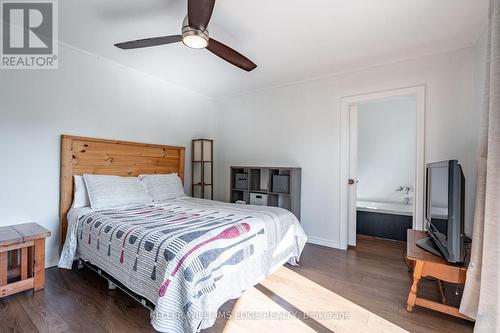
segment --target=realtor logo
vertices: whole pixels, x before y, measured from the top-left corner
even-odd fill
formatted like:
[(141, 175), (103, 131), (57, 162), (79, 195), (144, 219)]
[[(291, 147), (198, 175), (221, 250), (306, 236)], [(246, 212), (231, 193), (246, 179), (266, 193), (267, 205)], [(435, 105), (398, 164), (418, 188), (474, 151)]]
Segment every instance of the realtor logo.
[(58, 65), (57, 20), (57, 3), (51, 0), (32, 2), (9, 0), (1, 0), (1, 7), (2, 28), (1, 57), (0, 68), (5, 69), (57, 69)]

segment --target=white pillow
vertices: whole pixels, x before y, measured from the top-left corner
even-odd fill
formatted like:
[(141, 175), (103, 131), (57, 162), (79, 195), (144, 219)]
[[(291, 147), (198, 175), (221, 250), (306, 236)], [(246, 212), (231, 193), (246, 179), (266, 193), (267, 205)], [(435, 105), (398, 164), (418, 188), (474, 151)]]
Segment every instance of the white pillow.
[(103, 175), (98, 175), (84, 174), (84, 178), (90, 200), (91, 208), (94, 210), (98, 210), (125, 207), (130, 205), (147, 204), (152, 202), (146, 192), (144, 187), (141, 182), (137, 177), (126, 177)]
[(185, 196), (184, 190), (181, 179), (178, 177), (177, 173), (173, 173), (169, 174), (139, 175), (141, 181), (146, 189), (146, 191), (153, 201), (158, 202)]
[(86, 187), (83, 177), (83, 176), (74, 175), (74, 182), (75, 186), (73, 202), (72, 207), (74, 208), (89, 207), (90, 203)]

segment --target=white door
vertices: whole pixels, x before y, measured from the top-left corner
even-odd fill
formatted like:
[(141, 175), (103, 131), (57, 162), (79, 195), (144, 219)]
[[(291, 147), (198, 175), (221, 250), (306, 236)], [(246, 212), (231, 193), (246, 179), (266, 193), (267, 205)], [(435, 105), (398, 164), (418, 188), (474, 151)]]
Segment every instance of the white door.
[[(423, 213), (425, 172), (424, 155), (425, 113), (425, 86), (415, 86), (417, 87), (404, 88), (347, 97), (341, 98), (341, 124), (340, 129), (341, 139), (340, 156), (339, 219), (340, 227), (339, 248), (346, 249), (348, 245), (356, 245), (356, 210), (357, 188), (358, 132), (358, 104), (395, 97), (405, 97), (414, 96), (417, 100), (417, 125), (415, 180), (414, 185), (415, 189), (414, 198), (413, 229), (423, 230)], [(353, 179), (353, 185), (348, 185), (349, 179)]]
[(356, 216), (357, 194), (358, 157), (358, 104), (352, 104), (349, 108), (349, 161), (348, 192), (349, 190), (348, 199), (348, 245), (352, 246), (356, 246)]

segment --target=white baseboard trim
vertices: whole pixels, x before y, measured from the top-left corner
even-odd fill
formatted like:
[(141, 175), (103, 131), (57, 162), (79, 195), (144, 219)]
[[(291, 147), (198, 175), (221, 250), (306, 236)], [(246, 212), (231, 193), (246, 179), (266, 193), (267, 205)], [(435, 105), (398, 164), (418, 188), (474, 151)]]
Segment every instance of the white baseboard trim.
[(52, 261), (48, 261), (45, 263), (45, 267), (46, 269), (49, 268), (53, 267), (58, 266), (58, 260), (50, 260)]
[(317, 237), (314, 237), (308, 236), (308, 241), (306, 242), (313, 244), (325, 246), (338, 249), (341, 249), (338, 241), (334, 241)]

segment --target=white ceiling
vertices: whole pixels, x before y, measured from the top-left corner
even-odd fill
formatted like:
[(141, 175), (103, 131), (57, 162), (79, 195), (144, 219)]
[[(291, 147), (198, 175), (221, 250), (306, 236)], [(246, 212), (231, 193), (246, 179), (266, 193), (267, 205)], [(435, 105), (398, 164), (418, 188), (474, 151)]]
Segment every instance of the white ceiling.
[(60, 39), (64, 42), (214, 98), (218, 98), (244, 92), (354, 69), (361, 67), (468, 46), (475, 42), (487, 20), (488, 0), (243, 0), (218, 0), (209, 27), (211, 37), (227, 44), (245, 55), (258, 64), (258, 68), (249, 74), (221, 60), (206, 50), (192, 50), (180, 44), (126, 51), (113, 47), (114, 43), (135, 39), (180, 33), (181, 25), (187, 9), (187, 0), (87, 0), (83, 1), (59, 1)]

